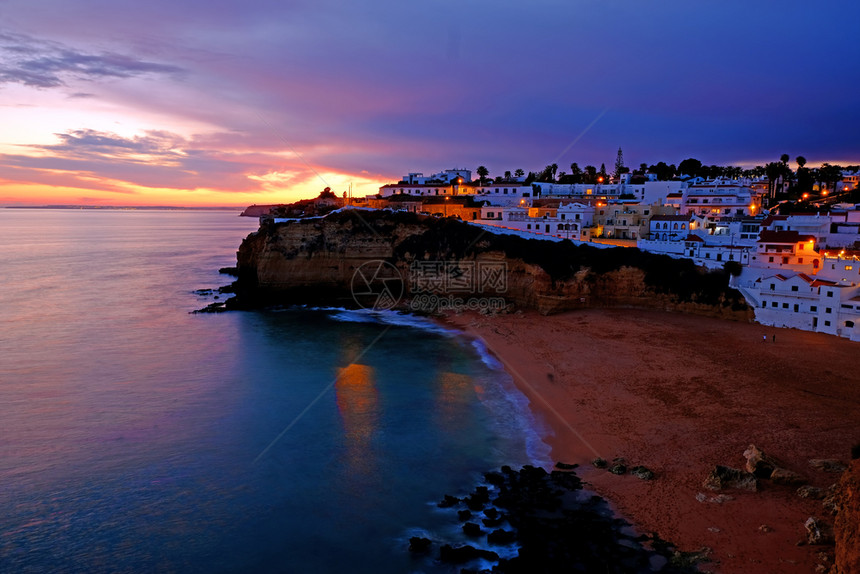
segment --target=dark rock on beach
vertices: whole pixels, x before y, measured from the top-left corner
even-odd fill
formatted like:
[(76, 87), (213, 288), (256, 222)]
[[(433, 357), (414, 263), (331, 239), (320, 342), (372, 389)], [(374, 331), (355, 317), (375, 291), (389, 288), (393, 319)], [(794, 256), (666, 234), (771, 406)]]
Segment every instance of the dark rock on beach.
[[(471, 562), (480, 559), (497, 562), (491, 572), (502, 573), (609, 572), (616, 573), (639, 572), (696, 572), (696, 563), (706, 559), (703, 553), (683, 553), (669, 543), (654, 536), (635, 535), (628, 523), (615, 516), (605, 500), (582, 491), (582, 482), (571, 469), (547, 471), (540, 467), (526, 466), (517, 472), (505, 466), (500, 473), (486, 473), (485, 478), (493, 481), (494, 490), (482, 485), (461, 499), (448, 495), (445, 499), (453, 504), (483, 505), (483, 525), (492, 531), (487, 533), (473, 521), (474, 512), (458, 510), (463, 532), (474, 540), (470, 544), (458, 546), (453, 541), (440, 547), (439, 561), (476, 568)], [(487, 545), (500, 546), (515, 545), (517, 553), (513, 558), (501, 559), (493, 552), (479, 548), (485, 539)], [(494, 528), (503, 522), (509, 523), (510, 529)]]
[(493, 561), (497, 561), (500, 557), (494, 552), (476, 548), (470, 545), (456, 547), (446, 544), (440, 548), (440, 552), (439, 557), (440, 561), (455, 564), (461, 564), (478, 559), (483, 559)]
[(425, 553), (429, 551), (432, 543), (430, 539), (422, 537), (410, 537), (409, 551), (415, 553)]

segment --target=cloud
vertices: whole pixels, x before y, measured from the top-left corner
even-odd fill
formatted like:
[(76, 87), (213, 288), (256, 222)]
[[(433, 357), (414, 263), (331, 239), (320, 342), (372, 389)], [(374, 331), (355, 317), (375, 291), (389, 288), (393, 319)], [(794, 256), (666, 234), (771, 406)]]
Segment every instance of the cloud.
[(91, 81), (107, 78), (128, 78), (150, 74), (167, 75), (182, 75), (185, 71), (178, 66), (142, 60), (131, 56), (110, 52), (95, 54), (75, 50), (57, 43), (40, 41), (23, 34), (0, 34), (0, 84), (16, 83), (38, 88), (52, 88), (65, 86), (68, 78)]

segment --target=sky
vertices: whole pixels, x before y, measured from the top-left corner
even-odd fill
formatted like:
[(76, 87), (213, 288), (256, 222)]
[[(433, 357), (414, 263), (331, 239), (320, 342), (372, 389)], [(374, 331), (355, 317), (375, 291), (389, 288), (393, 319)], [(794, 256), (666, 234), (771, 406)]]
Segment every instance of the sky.
[(706, 164), (751, 166), (777, 160), (782, 153), (805, 156), (811, 166), (823, 163), (860, 164), (860, 3), (840, 1), (703, 0), (531, 0), (527, 2), (451, 0), (345, 2), (325, 0), (146, 0), (0, 0), (0, 205), (47, 204), (233, 206), (287, 202), (316, 195), (325, 187), (364, 196), (408, 173), (486, 166), (492, 176), (511, 170), (537, 171), (554, 162), (565, 172), (572, 162), (612, 168), (620, 146), (627, 167), (695, 158)]

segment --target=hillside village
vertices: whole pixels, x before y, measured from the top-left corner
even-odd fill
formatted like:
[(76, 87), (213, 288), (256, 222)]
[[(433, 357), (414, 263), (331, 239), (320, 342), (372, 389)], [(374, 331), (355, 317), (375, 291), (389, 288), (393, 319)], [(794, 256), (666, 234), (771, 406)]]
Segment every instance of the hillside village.
[(344, 205), (412, 212), (441, 217), (453, 217), (500, 232), (558, 241), (563, 240), (600, 246), (636, 247), (645, 251), (689, 259), (710, 269), (728, 265), (732, 272), (731, 287), (739, 290), (755, 312), (756, 320), (763, 325), (794, 328), (827, 333), (860, 342), (860, 204), (842, 201), (856, 198), (860, 171), (846, 171), (829, 182), (816, 182), (811, 191), (793, 200), (781, 199), (787, 188), (782, 178), (773, 182), (764, 177), (679, 177), (661, 181), (653, 174), (620, 173), (613, 178), (601, 175), (591, 179), (595, 183), (561, 183), (557, 181), (537, 181), (519, 172), (488, 180), (485, 167), (484, 174), (474, 181), (470, 169), (449, 169), (425, 177), (422, 173), (408, 173), (399, 182), (383, 185), (376, 194), (360, 198), (336, 195), (328, 190), (315, 200), (302, 203), (302, 213), (273, 212), (275, 219), (324, 213)]

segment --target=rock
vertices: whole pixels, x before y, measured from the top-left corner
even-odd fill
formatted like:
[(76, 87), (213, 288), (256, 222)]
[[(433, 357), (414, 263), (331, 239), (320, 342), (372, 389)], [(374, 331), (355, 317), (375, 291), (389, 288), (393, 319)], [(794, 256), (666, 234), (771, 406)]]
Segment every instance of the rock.
[(482, 519), (483, 525), (489, 528), (494, 528), (502, 524), (505, 520), (504, 514), (493, 518), (488, 518)]
[(838, 473), (844, 472), (847, 468), (843, 462), (837, 459), (812, 459), (808, 461), (810, 466), (818, 470), (821, 470), (825, 472)]
[(777, 468), (778, 464), (773, 458), (765, 454), (762, 450), (758, 449), (755, 445), (751, 444), (744, 452), (743, 455), (746, 460), (745, 469), (748, 472), (753, 474), (758, 478), (762, 478), (766, 479), (771, 477), (772, 472)]
[(513, 531), (507, 531), (500, 529), (496, 529), (486, 536), (489, 544), (498, 545), (506, 545), (511, 544), (517, 540), (517, 534)]
[(757, 529), (761, 532), (764, 533), (768, 533), (773, 531), (773, 529), (769, 526), (765, 524), (763, 524)]
[(860, 573), (860, 459), (855, 459), (850, 463), (850, 467), (841, 477), (835, 499), (838, 510), (834, 523), (835, 545), (835, 559), (836, 571), (843, 573)]
[(428, 552), (432, 543), (430, 539), (422, 537), (410, 537), (409, 551), (415, 553), (424, 553)]
[(440, 508), (448, 508), (459, 504), (460, 500), (459, 498), (446, 494), (442, 500), (436, 505)]
[(599, 457), (597, 458), (596, 458), (592, 461), (592, 465), (596, 468), (602, 469), (607, 467), (608, 462), (604, 459)]
[(823, 499), (825, 497), (825, 493), (823, 489), (816, 487), (808, 485), (804, 485), (797, 489), (797, 493), (799, 497), (804, 498), (819, 500)]
[(569, 464), (561, 462), (556, 462), (555, 467), (561, 470), (572, 470), (578, 468), (579, 464)]
[(651, 470), (644, 466), (635, 466), (629, 471), (632, 475), (643, 480), (652, 480), (655, 476)]
[(754, 491), (758, 491), (758, 483), (756, 478), (753, 474), (737, 469), (720, 465), (717, 465), (708, 476), (703, 483), (704, 487), (714, 490), (718, 490), (730, 488)]
[(626, 473), (627, 469), (626, 464), (620, 463), (614, 463), (608, 468), (609, 472), (618, 475), (622, 475)]
[(473, 537), (477, 537), (482, 535), (483, 531), (479, 525), (471, 522), (466, 522), (462, 527), (463, 532), (468, 536)]
[(440, 548), (440, 553), (439, 558), (442, 562), (446, 562), (456, 564), (462, 564), (480, 558), (492, 561), (498, 561), (499, 557), (495, 552), (475, 548), (469, 545), (454, 548), (447, 544)]
[(776, 467), (770, 475), (770, 479), (776, 484), (795, 486), (803, 485), (809, 481), (803, 476), (796, 472), (779, 467)]
[(486, 482), (492, 485), (497, 486), (505, 483), (505, 478), (502, 474), (495, 472), (489, 472), (484, 475)]
[(807, 543), (814, 545), (819, 545), (832, 544), (834, 541), (834, 536), (832, 530), (829, 525), (815, 517), (809, 517), (804, 524), (807, 531)]

